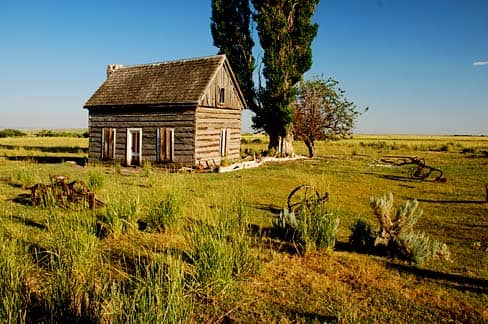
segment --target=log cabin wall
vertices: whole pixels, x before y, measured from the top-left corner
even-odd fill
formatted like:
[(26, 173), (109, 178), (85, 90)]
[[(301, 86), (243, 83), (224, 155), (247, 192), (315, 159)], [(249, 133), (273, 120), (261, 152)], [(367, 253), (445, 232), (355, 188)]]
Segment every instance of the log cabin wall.
[[(196, 111), (195, 161), (195, 164), (203, 166), (212, 165), (218, 165), (224, 157), (230, 160), (240, 158), (240, 143), (241, 121), (241, 111), (238, 109), (229, 109), (198, 107)], [(229, 134), (228, 143), (228, 155), (222, 156), (220, 149), (221, 133), (222, 129), (228, 129)]]
[[(205, 166), (219, 164), (224, 157), (229, 160), (238, 159), (240, 155), (241, 110), (244, 108), (241, 100), (238, 95), (227, 64), (223, 64), (217, 69), (216, 74), (211, 83), (206, 90), (200, 101), (200, 105), (196, 111), (195, 158), (195, 164)], [(221, 151), (222, 130), (227, 130), (228, 138), (226, 138), (227, 143), (227, 152), (223, 155)], [(223, 97), (221, 92), (223, 88)]]
[(142, 161), (149, 161), (153, 163), (157, 163), (157, 145), (159, 145), (157, 138), (157, 130), (160, 128), (174, 128), (174, 163), (180, 165), (194, 166), (194, 151), (195, 108), (165, 107), (157, 109), (117, 107), (112, 109), (104, 108), (90, 109), (89, 114), (89, 131), (90, 135), (89, 150), (89, 160), (93, 162), (101, 160), (102, 138), (102, 128), (116, 128), (115, 141), (115, 161), (125, 165), (126, 161), (127, 145), (127, 128), (138, 128), (142, 129)]

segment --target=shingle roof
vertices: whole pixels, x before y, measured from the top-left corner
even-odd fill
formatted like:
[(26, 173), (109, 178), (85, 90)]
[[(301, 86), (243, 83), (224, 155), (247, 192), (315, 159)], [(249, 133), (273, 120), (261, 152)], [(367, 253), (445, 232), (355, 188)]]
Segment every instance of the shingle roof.
[(200, 97), (211, 81), (218, 67), (226, 60), (225, 55), (218, 55), (208, 57), (150, 64), (121, 67), (114, 70), (83, 107), (130, 105), (151, 105), (168, 104), (175, 105), (198, 104)]

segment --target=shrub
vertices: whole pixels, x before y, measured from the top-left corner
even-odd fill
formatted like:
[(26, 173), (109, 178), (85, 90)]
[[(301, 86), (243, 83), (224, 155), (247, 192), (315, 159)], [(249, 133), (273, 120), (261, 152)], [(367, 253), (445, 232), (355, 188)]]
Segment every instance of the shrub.
[(119, 175), (122, 174), (122, 169), (121, 165), (118, 161), (114, 163), (114, 172)]
[(280, 215), (273, 220), (273, 230), (275, 234), (285, 240), (289, 241), (293, 241), (295, 236), (296, 231), (298, 228), (298, 222), (295, 215), (294, 211), (289, 211), (288, 208), (284, 208), (280, 213)]
[(138, 195), (135, 199), (126, 199), (124, 200), (121, 198), (113, 200), (108, 200), (102, 220), (107, 224), (109, 228), (109, 232), (116, 236), (121, 234), (125, 234), (132, 229), (137, 229), (138, 225), (140, 210), (140, 199)]
[(88, 131), (82, 132), (84, 133), (73, 132), (58, 130), (55, 131), (51, 130), (42, 130), (36, 133), (37, 138), (38, 137), (68, 137), (83, 138), (87, 138), (89, 137), (89, 133)]
[(152, 165), (150, 161), (144, 161), (143, 166), (142, 172), (140, 174), (141, 177), (145, 177), (147, 178), (152, 174), (153, 170)]
[(256, 139), (252, 139), (251, 142), (251, 143), (256, 144), (262, 144), (263, 142), (263, 140), (259, 138), (254, 138)]
[(335, 238), (339, 224), (339, 218), (333, 213), (329, 211), (320, 203), (312, 203), (310, 207), (300, 209), (299, 216), (302, 220), (299, 224), (298, 230), (299, 238), (305, 250), (306, 251), (317, 248), (320, 249), (330, 249), (334, 247), (335, 243)]
[(20, 186), (24, 189), (29, 187), (33, 185), (37, 182), (38, 178), (38, 172), (34, 164), (26, 163), (23, 166), (13, 171), (10, 176), (9, 182), (16, 185)]
[(150, 229), (157, 231), (167, 230), (167, 229), (171, 228), (177, 224), (181, 218), (181, 204), (177, 197), (174, 193), (167, 193), (165, 197), (158, 205), (151, 209), (146, 219), (147, 227)]
[(465, 154), (469, 153), (470, 154), (476, 154), (478, 151), (479, 150), (475, 147), (469, 147), (467, 148), (463, 148), (461, 152), (461, 153)]
[(315, 249), (329, 249), (334, 247), (335, 243), (335, 237), (338, 229), (339, 219), (335, 214), (327, 210), (323, 203), (319, 202), (312, 202), (309, 206), (305, 206), (298, 210), (297, 214), (289, 211), (286, 207), (273, 222), (274, 232), (280, 237), (285, 240), (295, 242), (299, 244), (303, 250), (307, 251)]
[(418, 220), (423, 215), (423, 211), (419, 208), (417, 200), (407, 201), (397, 209), (395, 215), (393, 205), (393, 194), (390, 193), (380, 198), (370, 198), (370, 204), (380, 224), (380, 228), (374, 245), (382, 245), (387, 248), (391, 256), (396, 256), (414, 263), (421, 264), (432, 258), (436, 258), (449, 259), (449, 252), (446, 245), (440, 242), (432, 240), (423, 233), (415, 231), (414, 227)]
[(19, 130), (13, 129), (2, 129), (4, 130), (0, 130), (0, 138), (11, 137), (17, 137), (26, 136), (27, 134)]
[(370, 224), (366, 220), (358, 219), (351, 228), (352, 233), (349, 238), (349, 244), (356, 250), (362, 252), (367, 252), (371, 250), (374, 246), (375, 238), (375, 234), (372, 229)]
[(104, 170), (97, 169), (93, 169), (88, 172), (88, 180), (87, 182), (88, 186), (91, 191), (95, 191), (103, 187), (105, 182), (105, 175), (103, 171)]

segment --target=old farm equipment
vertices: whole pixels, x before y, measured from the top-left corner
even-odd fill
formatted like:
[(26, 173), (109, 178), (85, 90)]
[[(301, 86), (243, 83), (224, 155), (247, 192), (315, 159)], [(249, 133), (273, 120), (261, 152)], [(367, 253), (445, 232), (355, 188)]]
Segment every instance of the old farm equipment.
[(54, 206), (67, 207), (71, 204), (76, 204), (85, 208), (87, 207), (93, 209), (98, 206), (103, 205), (103, 203), (95, 198), (94, 192), (90, 191), (85, 182), (76, 180), (68, 183), (68, 177), (59, 175), (49, 177), (52, 183), (48, 184), (39, 183), (29, 188), (31, 191), (31, 202), (33, 206), (41, 205), (46, 207), (49, 206)]
[(441, 169), (437, 168), (427, 165), (424, 158), (413, 157), (409, 156), (386, 156), (380, 159), (381, 162), (387, 164), (394, 166), (413, 165), (409, 168), (408, 173), (410, 178), (422, 180), (426, 180), (433, 177), (433, 182), (445, 182), (448, 180), (443, 176), (443, 172)]
[(313, 204), (316, 204), (328, 202), (329, 196), (327, 191), (322, 197), (320, 194), (313, 186), (307, 185), (300, 185), (291, 191), (288, 197), (287, 202), (288, 210), (295, 212), (300, 209), (304, 207), (309, 207)]

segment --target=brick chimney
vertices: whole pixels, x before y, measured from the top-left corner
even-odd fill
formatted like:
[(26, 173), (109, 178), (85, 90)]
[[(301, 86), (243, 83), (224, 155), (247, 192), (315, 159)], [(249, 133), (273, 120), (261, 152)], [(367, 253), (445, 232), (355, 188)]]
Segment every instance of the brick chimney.
[(109, 64), (107, 67), (107, 78), (116, 70), (123, 67), (123, 65), (119, 64)]

